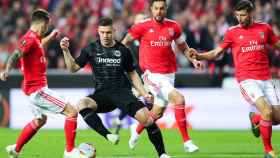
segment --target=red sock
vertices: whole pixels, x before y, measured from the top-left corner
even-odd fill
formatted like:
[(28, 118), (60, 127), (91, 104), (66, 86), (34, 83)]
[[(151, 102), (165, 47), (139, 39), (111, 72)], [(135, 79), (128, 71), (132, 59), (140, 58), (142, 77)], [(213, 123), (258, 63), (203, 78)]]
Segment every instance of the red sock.
[(34, 136), (40, 127), (36, 126), (36, 124), (32, 121), (26, 125), (22, 131), (18, 139), (17, 138), (16, 147), (15, 151), (19, 153), (24, 145), (25, 144)]
[(141, 134), (145, 127), (144, 126), (144, 125), (139, 123), (137, 126), (136, 131), (138, 134), (139, 136)]
[(74, 149), (75, 141), (76, 133), (77, 123), (77, 119), (76, 117), (72, 117), (70, 118), (66, 118), (64, 126), (65, 135), (66, 139), (66, 151), (68, 152), (72, 151), (73, 147)]
[(272, 121), (268, 121), (261, 119), (260, 124), (260, 132), (264, 146), (264, 148), (265, 152), (269, 152), (273, 150), (271, 143), (272, 131)]
[[(136, 131), (139, 136), (145, 128), (145, 126), (144, 125), (139, 123), (137, 126)], [(155, 113), (150, 112), (150, 118), (154, 120), (154, 122), (160, 118), (158, 117), (154, 114)]]
[(259, 123), (261, 119), (261, 115), (258, 114), (254, 114), (252, 118), (252, 121), (254, 124), (258, 124)]
[(179, 129), (181, 134), (184, 141), (185, 142), (189, 140), (190, 140), (190, 138), (188, 134), (187, 129), (186, 117), (184, 105), (175, 105), (174, 109), (175, 111), (175, 117), (177, 124), (177, 125)]

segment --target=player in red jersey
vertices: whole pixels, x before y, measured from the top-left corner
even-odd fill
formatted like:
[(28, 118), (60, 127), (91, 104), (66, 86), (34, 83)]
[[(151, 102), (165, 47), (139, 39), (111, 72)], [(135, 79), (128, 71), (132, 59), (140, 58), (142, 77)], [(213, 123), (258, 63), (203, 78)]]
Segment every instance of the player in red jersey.
[[(152, 17), (139, 23), (134, 25), (129, 29), (128, 33), (121, 43), (127, 45), (134, 40), (138, 40), (140, 42), (139, 55), (139, 59), (140, 67), (143, 72), (143, 80), (147, 88), (152, 92), (155, 97), (153, 109), (151, 111), (154, 118), (159, 119), (162, 115), (169, 101), (173, 105), (175, 113), (175, 118), (184, 142), (184, 149), (188, 152), (193, 152), (198, 150), (197, 146), (193, 144), (188, 134), (186, 122), (185, 107), (185, 101), (184, 97), (174, 86), (175, 72), (177, 71), (175, 54), (172, 49), (172, 42), (175, 42), (176, 46), (183, 52), (185, 56), (189, 59), (188, 54), (189, 48), (183, 37), (181, 28), (178, 23), (172, 20), (165, 18), (167, 10), (167, 5), (165, 0), (151, 0), (150, 6)], [(134, 148), (138, 139), (139, 135), (143, 130), (144, 125), (139, 124), (131, 135), (129, 142), (130, 148)], [(190, 59), (196, 67), (201, 66), (200, 62)]]
[(277, 124), (279, 123), (279, 116), (280, 104), (279, 99), (276, 93), (275, 86), (271, 78), (269, 66), (268, 52), (265, 46), (268, 44), (280, 50), (280, 42), (277, 36), (273, 32), (271, 28), (268, 24), (256, 22), (253, 19), (253, 13), (254, 5), (248, 0), (241, 0), (235, 7), (234, 12), (239, 24), (230, 28), (225, 34), (223, 42), (216, 48), (208, 52), (199, 54), (194, 51), (190, 53), (193, 58), (199, 60), (213, 60), (223, 53), (224, 53), (227, 48), (231, 47), (235, 66), (235, 75), (240, 86), (241, 93), (247, 101), (257, 109), (257, 114), (251, 115), (251, 120), (255, 125), (259, 125), (260, 134), (264, 145), (265, 158), (275, 158), (276, 156), (271, 144), (272, 128), (272, 123)]
[(49, 41), (57, 36), (58, 32), (57, 30), (52, 31), (50, 35), (43, 37), (48, 28), (50, 17), (49, 13), (41, 8), (32, 12), (31, 24), (30, 28), (26, 34), (21, 37), (18, 43), (18, 48), (11, 56), (4, 71), (0, 75), (1, 80), (6, 81), (12, 68), (17, 65), (19, 59), (22, 58), (22, 63), (24, 79), (22, 86), (22, 88), (25, 94), (30, 100), (32, 112), (34, 113), (34, 119), (25, 126), (17, 140), (16, 144), (7, 146), (6, 150), (11, 158), (17, 158), (22, 148), (36, 133), (47, 121), (46, 111), (58, 114), (64, 114), (66, 117), (64, 127), (66, 139), (66, 148), (64, 154), (64, 158), (76, 158), (80, 155), (78, 150), (74, 148), (74, 143), (76, 134), (77, 120), (77, 110), (71, 104), (67, 103), (64, 99), (54, 92), (48, 89), (46, 73), (47, 65), (43, 45), (47, 44)]

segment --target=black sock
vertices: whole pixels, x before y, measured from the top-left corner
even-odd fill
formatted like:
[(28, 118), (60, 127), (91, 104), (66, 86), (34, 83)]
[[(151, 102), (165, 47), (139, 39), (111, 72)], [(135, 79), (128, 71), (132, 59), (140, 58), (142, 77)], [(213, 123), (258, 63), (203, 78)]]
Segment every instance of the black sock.
[(84, 120), (87, 124), (87, 125), (93, 129), (98, 133), (107, 139), (106, 135), (109, 134), (110, 134), (112, 133), (108, 131), (103, 124), (102, 121), (98, 115), (90, 108), (86, 108), (84, 109), (83, 109), (79, 112), (82, 116)]
[(147, 130), (150, 141), (152, 142), (159, 156), (163, 154), (164, 152), (165, 154), (165, 149), (162, 136), (161, 132), (157, 125), (155, 123), (151, 125), (147, 127), (146, 126), (146, 130)]

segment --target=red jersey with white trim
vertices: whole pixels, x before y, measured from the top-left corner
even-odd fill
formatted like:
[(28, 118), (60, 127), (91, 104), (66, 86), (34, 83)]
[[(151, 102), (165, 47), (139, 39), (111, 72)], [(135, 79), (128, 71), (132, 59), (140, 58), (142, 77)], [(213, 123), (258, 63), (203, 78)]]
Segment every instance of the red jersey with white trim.
[(274, 45), (279, 39), (273, 32), (271, 27), (265, 23), (259, 23), (255, 22), (247, 28), (244, 28), (239, 25), (231, 27), (226, 33), (224, 37), (224, 41), (220, 45), (220, 47), (225, 49), (230, 47), (232, 50), (235, 67), (235, 75), (239, 83), (240, 82), (247, 79), (265, 80), (271, 79), (271, 75), (269, 67), (269, 63), (268, 52), (266, 48), (266, 44)]
[(41, 43), (41, 39), (39, 35), (31, 30), (29, 30), (26, 34), (21, 37), (18, 43), (18, 47), (20, 51), (24, 54), (22, 60), (22, 68), (24, 76), (24, 80), (22, 86), (23, 91), (28, 95), (34, 92), (43, 87), (47, 86), (47, 82), (46, 71), (47, 67), (44, 49)]
[(172, 20), (164, 19), (163, 23), (159, 23), (152, 19), (147, 19), (142, 22), (135, 25), (131, 27), (128, 31), (132, 38), (140, 41), (139, 56), (139, 61), (140, 67), (142, 71), (149, 70), (154, 73), (172, 73), (177, 71), (175, 54), (172, 49), (171, 45), (173, 40), (178, 40), (181, 36), (182, 30), (178, 23)]

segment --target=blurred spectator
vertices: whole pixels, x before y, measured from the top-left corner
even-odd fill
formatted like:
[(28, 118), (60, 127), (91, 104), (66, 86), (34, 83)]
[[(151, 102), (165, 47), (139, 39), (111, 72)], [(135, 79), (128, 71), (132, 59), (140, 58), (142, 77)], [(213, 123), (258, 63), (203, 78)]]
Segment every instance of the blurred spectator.
[[(114, 17), (115, 25), (118, 29), (116, 33), (116, 37), (119, 41), (126, 32), (127, 28), (134, 23), (134, 17), (140, 13), (149, 14), (148, 0), (23, 0), (2, 0), (0, 3), (0, 15), (1, 19), (0, 28), (0, 70), (6, 61), (9, 54), (13, 52), (16, 47), (17, 39), (27, 28), (29, 20), (28, 14), (37, 8), (44, 8), (51, 12), (53, 16), (53, 26), (61, 30), (61, 36), (69, 36), (72, 48), (70, 48), (76, 57), (82, 48), (89, 42), (95, 40), (97, 35), (97, 22), (100, 16), (110, 16)], [(209, 50), (215, 47), (223, 37), (223, 35), (228, 28), (236, 23), (232, 11), (233, 7), (239, 0), (167, 0), (168, 6), (168, 17), (178, 21), (182, 26), (187, 42), (189, 46), (197, 49), (202, 52)], [(280, 20), (280, 0), (253, 0), (256, 8), (255, 17), (258, 20), (270, 23), (275, 32), (279, 34)], [(59, 39), (51, 42), (46, 50), (49, 63), (48, 67), (63, 69), (64, 65), (61, 61), (61, 51), (59, 47)], [(210, 73), (227, 71), (232, 65), (232, 61), (229, 52), (219, 60), (207, 63)], [(275, 50), (271, 49), (271, 62), (274, 72), (280, 76), (280, 57), (279, 52), (275, 52)], [(178, 55), (178, 66), (183, 67), (190, 67), (189, 63), (185, 60), (180, 61), (180, 55)], [(132, 49), (137, 53), (136, 49)]]

